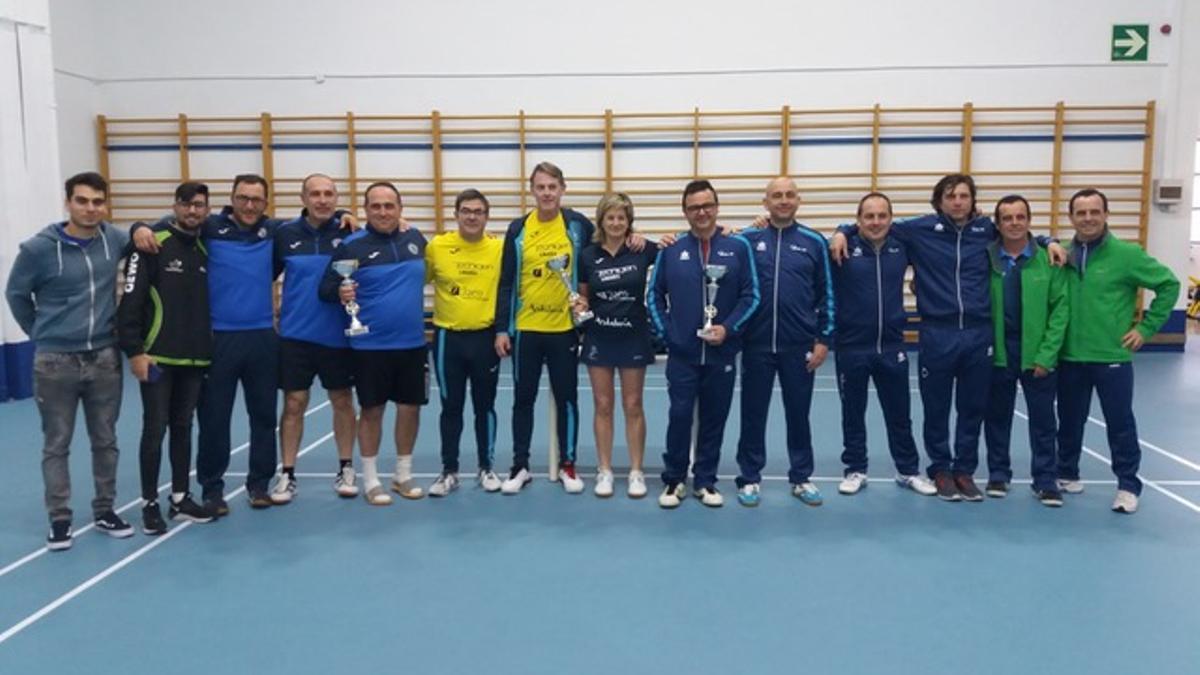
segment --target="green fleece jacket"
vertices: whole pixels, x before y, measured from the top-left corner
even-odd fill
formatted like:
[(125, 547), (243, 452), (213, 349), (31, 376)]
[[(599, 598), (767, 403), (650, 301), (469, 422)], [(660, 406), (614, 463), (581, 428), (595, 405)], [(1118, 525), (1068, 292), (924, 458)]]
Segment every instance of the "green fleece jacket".
[[(1037, 365), (1051, 371), (1057, 366), (1069, 319), (1068, 274), (1064, 268), (1051, 267), (1046, 249), (1034, 246), (1034, 257), (1020, 262), (1021, 340), (1021, 370), (1031, 370)], [(999, 240), (988, 246), (992, 266), (990, 287), (991, 297), (991, 310), (995, 334), (994, 366), (1007, 367), (1004, 327), (1004, 262), (1001, 258)]]
[[(1132, 352), (1121, 345), (1122, 337), (1133, 327), (1146, 339), (1158, 332), (1169, 317), (1179, 295), (1180, 283), (1171, 270), (1156, 260), (1138, 245), (1120, 240), (1107, 231), (1094, 242), (1083, 243), (1076, 239), (1071, 243), (1068, 282), (1070, 301), (1070, 319), (1064, 344), (1060, 357), (1064, 362), (1117, 363), (1132, 361)], [(1152, 290), (1156, 297), (1138, 322), (1135, 313), (1139, 288)]]

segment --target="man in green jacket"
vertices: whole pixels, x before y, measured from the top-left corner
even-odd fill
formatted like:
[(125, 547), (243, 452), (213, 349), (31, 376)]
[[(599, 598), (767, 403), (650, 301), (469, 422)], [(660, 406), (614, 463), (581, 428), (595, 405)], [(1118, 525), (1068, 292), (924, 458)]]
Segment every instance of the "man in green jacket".
[(1057, 507), (1064, 503), (1056, 482), (1055, 446), (1056, 422), (1054, 406), (1057, 384), (1056, 368), (1069, 317), (1066, 273), (1063, 267), (1051, 267), (1046, 251), (1034, 244), (1030, 234), (1031, 211), (1026, 199), (1018, 195), (1008, 195), (997, 203), (994, 216), (1001, 237), (990, 245), (989, 254), (992, 265), (990, 287), (995, 346), (989, 400), (984, 426), (989, 476), (985, 491), (990, 498), (1006, 497), (1012, 477), (1010, 454), (1011, 429), (1018, 381), (1023, 389), (1028, 412), (1033, 488), (1036, 497), (1046, 506)]
[[(1058, 407), (1060, 417), (1058, 471), (1060, 489), (1074, 495), (1084, 490), (1078, 476), (1083, 433), (1089, 414), (1093, 387), (1097, 392), (1105, 420), (1113, 470), (1118, 479), (1118, 491), (1111, 509), (1121, 513), (1135, 513), (1142, 485), (1137, 476), (1141, 455), (1132, 404), (1133, 384), (1132, 353), (1163, 326), (1179, 295), (1180, 283), (1173, 273), (1138, 245), (1117, 239), (1107, 228), (1108, 205), (1106, 195), (1090, 187), (1074, 194), (1069, 201), (1070, 219), (1077, 232), (1071, 246), (1068, 288), (1070, 299), (1070, 319), (1060, 360)], [(1135, 313), (1138, 289), (1152, 290), (1156, 296), (1139, 321)]]

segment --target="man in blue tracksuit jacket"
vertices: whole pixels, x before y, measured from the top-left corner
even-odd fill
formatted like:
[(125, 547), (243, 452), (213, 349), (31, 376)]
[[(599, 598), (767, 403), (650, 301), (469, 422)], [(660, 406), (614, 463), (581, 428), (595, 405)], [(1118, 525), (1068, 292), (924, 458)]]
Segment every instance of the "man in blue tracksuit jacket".
[[(918, 309), (920, 316), (920, 389), (925, 415), (923, 435), (930, 462), (926, 472), (934, 480), (940, 498), (949, 501), (982, 501), (983, 495), (972, 479), (977, 466), (979, 438), (987, 403), (993, 355), (988, 247), (997, 235), (992, 219), (978, 214), (975, 201), (977, 191), (972, 177), (955, 173), (942, 178), (933, 189), (931, 201), (936, 213), (895, 223), (893, 233), (906, 245), (915, 272)], [(857, 232), (857, 228), (842, 226), (831, 245), (836, 262), (846, 256), (846, 236)], [(951, 403), (958, 413), (952, 451), (949, 427)], [(1066, 255), (1058, 245), (1051, 243), (1052, 253), (1060, 260)], [(1049, 241), (1042, 237), (1038, 242), (1045, 246)]]
[(827, 356), (835, 325), (835, 303), (826, 238), (794, 220), (799, 204), (798, 188), (790, 178), (778, 177), (768, 184), (763, 202), (769, 213), (769, 225), (742, 233), (752, 249), (762, 303), (747, 325), (742, 357), (741, 428), (737, 457), (740, 472), (737, 478), (739, 504), (755, 507), (759, 501), (759, 485), (766, 458), (766, 425), (775, 377), (779, 376), (787, 428), (788, 474), (794, 496), (812, 507), (822, 504), (821, 493), (810, 480), (814, 463), (809, 417), (815, 373)]
[(911, 429), (909, 370), (903, 332), (907, 322), (903, 299), (903, 282), (909, 263), (908, 248), (891, 232), (892, 206), (889, 198), (880, 192), (870, 192), (861, 199), (857, 211), (857, 233), (848, 238), (849, 257), (834, 269), (834, 285), (838, 304), (835, 359), (842, 416), (844, 478), (838, 489), (841, 494), (855, 494), (867, 485), (868, 462), (865, 417), (868, 400), (868, 383), (873, 380), (885, 422), (889, 449), (895, 465), (897, 483), (924, 495), (935, 494), (933, 484), (919, 473), (919, 456)]
[[(746, 238), (721, 234), (717, 226), (718, 200), (716, 189), (705, 179), (688, 183), (683, 194), (683, 208), (691, 231), (659, 252), (652, 275), (648, 307), (655, 330), (666, 342), (669, 356), (666, 370), (670, 407), (662, 479), (666, 487), (658, 500), (662, 508), (676, 508), (687, 494), (685, 485), (694, 415), (698, 403), (699, 423), (693, 471), (693, 488), (705, 506), (721, 507), (723, 500), (715, 485), (725, 424), (729, 411), (736, 378), (735, 360), (750, 318), (761, 302), (754, 259)], [(706, 287), (710, 273), (706, 266), (718, 268), (723, 273), (715, 299), (708, 299)], [(717, 310), (710, 330), (701, 338), (697, 332), (705, 325), (705, 305), (711, 303)]]

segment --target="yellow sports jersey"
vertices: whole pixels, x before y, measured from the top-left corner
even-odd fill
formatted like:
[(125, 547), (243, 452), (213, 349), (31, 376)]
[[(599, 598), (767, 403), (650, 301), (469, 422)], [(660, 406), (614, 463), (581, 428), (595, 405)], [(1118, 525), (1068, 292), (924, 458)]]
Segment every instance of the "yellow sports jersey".
[(503, 246), (503, 240), (487, 234), (479, 241), (467, 242), (455, 231), (441, 234), (430, 240), (425, 250), (426, 270), (426, 281), (432, 283), (435, 288), (433, 322), (435, 326), (451, 330), (477, 330), (493, 325)]
[(518, 331), (559, 332), (571, 330), (573, 326), (568, 307), (568, 291), (557, 274), (547, 267), (547, 262), (554, 257), (565, 255), (569, 257), (568, 272), (575, 264), (571, 243), (561, 211), (554, 219), (548, 222), (539, 222), (536, 209), (526, 219), (522, 233), (521, 249), (519, 253), (521, 258), (520, 281), (516, 327)]

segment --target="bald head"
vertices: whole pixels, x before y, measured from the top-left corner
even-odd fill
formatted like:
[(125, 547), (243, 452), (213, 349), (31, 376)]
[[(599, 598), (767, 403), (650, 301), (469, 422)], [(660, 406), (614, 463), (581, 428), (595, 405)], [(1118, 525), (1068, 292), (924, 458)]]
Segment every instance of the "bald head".
[(797, 185), (792, 179), (786, 176), (779, 176), (768, 183), (763, 202), (769, 214), (772, 226), (782, 228), (791, 225), (794, 220), (800, 201)]
[(324, 174), (315, 173), (309, 175), (303, 180), (301, 188), (301, 200), (306, 210), (306, 215), (311, 225), (318, 226), (328, 221), (334, 215), (337, 205), (338, 195), (335, 183), (330, 177)]

